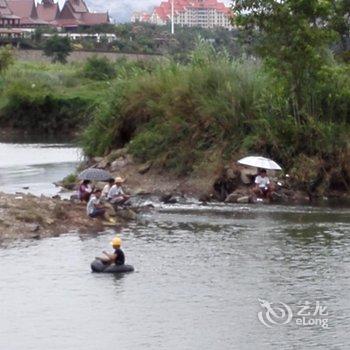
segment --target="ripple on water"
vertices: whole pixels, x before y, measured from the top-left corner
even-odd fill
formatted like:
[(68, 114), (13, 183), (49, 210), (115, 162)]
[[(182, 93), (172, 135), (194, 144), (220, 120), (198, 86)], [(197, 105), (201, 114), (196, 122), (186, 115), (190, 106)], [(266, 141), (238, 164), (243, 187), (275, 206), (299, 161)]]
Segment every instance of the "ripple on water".
[[(129, 349), (267, 349), (347, 349), (350, 303), (348, 299), (350, 254), (349, 219), (344, 213), (326, 209), (294, 210), (284, 208), (244, 210), (234, 207), (219, 211), (210, 212), (199, 210), (173, 210), (168, 208), (148, 215), (140, 222), (131, 224), (122, 234), (128, 262), (136, 266), (136, 273), (120, 276), (98, 275), (89, 273), (89, 263), (95, 255), (108, 247), (108, 243), (115, 233), (111, 230), (99, 235), (70, 235), (29, 243), (18, 243), (8, 249), (1, 249), (0, 288), (1, 292), (0, 347), (8, 350), (77, 349), (93, 350), (114, 345)], [(258, 322), (257, 314), (260, 310), (258, 297), (273, 302), (286, 302), (294, 311), (300, 303), (320, 301), (328, 307), (330, 328), (326, 330), (315, 327), (300, 327), (294, 323), (269, 329)]]

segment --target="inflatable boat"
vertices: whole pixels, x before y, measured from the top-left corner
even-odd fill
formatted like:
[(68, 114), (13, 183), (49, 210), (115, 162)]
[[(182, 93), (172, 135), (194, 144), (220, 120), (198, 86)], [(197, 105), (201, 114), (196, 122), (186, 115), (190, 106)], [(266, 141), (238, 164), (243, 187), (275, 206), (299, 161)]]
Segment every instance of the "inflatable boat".
[(131, 265), (117, 265), (113, 264), (109, 265), (104, 264), (101, 260), (95, 259), (91, 264), (91, 268), (93, 272), (102, 273), (125, 273), (134, 271), (134, 267)]

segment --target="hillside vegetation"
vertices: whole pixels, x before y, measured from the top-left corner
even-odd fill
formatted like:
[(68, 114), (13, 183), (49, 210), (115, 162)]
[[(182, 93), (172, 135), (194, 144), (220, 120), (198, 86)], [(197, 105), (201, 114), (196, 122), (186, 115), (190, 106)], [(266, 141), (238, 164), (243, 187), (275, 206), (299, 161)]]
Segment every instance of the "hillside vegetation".
[(114, 149), (126, 146), (131, 154), (140, 162), (151, 161), (155, 167), (183, 176), (220, 172), (223, 166), (248, 154), (259, 154), (273, 158), (283, 166), (285, 171), (291, 173), (296, 187), (306, 189), (311, 186), (320, 187), (322, 192), (333, 190), (350, 191), (350, 69), (348, 64), (336, 62), (329, 53), (326, 64), (320, 68), (312, 84), (303, 86), (303, 103), (298, 105), (284, 78), (257, 59), (234, 59), (225, 51), (218, 51), (205, 41), (201, 41), (183, 64), (173, 59), (133, 62), (122, 60), (114, 62), (94, 57), (84, 64), (70, 64), (16, 63), (3, 72), (0, 82), (0, 125), (28, 131), (55, 134), (78, 134), (85, 152), (89, 156), (104, 156)]
[(98, 81), (85, 78), (83, 72), (82, 67), (77, 64), (62, 65), (58, 64), (17, 62), (7, 70), (0, 79), (0, 125), (36, 133), (63, 134), (72, 134), (83, 127), (85, 122), (96, 108), (103, 102), (109, 86), (106, 81)]
[(83, 136), (84, 150), (89, 155), (104, 155), (114, 148), (127, 146), (132, 154), (142, 162), (151, 161), (159, 167), (184, 175), (208, 169), (216, 170), (224, 164), (246, 154), (262, 154), (273, 158), (282, 164), (286, 170), (292, 172), (297, 186), (307, 186), (321, 176), (325, 189), (349, 189), (350, 183), (350, 127), (350, 81), (349, 66), (332, 62), (320, 73), (319, 83), (309, 90), (303, 108), (301, 121), (295, 118), (295, 104), (282, 79), (277, 79), (256, 60), (233, 60), (223, 53), (218, 53), (210, 45), (203, 43), (192, 53), (190, 63), (183, 65), (170, 61), (156, 66), (151, 70), (131, 70), (114, 81), (107, 103), (95, 114)]

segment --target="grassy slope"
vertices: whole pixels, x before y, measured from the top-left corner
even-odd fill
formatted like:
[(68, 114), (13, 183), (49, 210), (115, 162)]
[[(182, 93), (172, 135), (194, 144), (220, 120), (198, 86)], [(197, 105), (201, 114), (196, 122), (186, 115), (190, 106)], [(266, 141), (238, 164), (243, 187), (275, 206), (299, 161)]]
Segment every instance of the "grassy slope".
[(191, 64), (185, 66), (169, 62), (152, 70), (130, 74), (114, 83), (110, 98), (104, 108), (100, 111), (84, 133), (84, 146), (87, 154), (100, 155), (108, 153), (111, 149), (127, 145), (135, 157), (142, 161), (150, 160), (160, 167), (182, 175), (187, 175), (209, 169), (213, 171), (242, 155), (258, 153), (276, 159), (292, 174), (298, 187), (306, 187), (318, 182), (324, 190), (337, 189), (348, 190), (350, 186), (349, 124), (350, 120), (350, 76), (348, 67), (335, 65), (322, 73), (327, 84), (323, 83), (311, 88), (303, 112), (303, 121), (300, 125), (294, 117), (293, 102), (283, 86), (283, 79), (275, 80), (258, 63), (234, 61), (208, 50), (193, 52)]
[(292, 173), (298, 187), (305, 187), (312, 183), (320, 182), (324, 190), (339, 188), (347, 191), (350, 186), (349, 126), (350, 122), (350, 80), (349, 67), (335, 65), (324, 70), (320, 85), (311, 87), (303, 110), (304, 122), (298, 125), (294, 117), (293, 104), (283, 84), (283, 79), (275, 79), (256, 62), (248, 61), (233, 61), (224, 54), (218, 54), (208, 47), (203, 47), (192, 53), (189, 64), (184, 65), (169, 61), (155, 62), (131, 62), (121, 61), (113, 64), (117, 73), (113, 79), (98, 81), (85, 78), (82, 65), (74, 64), (67, 65), (17, 62), (6, 74), (0, 85), (0, 124), (43, 132), (64, 132), (75, 131), (80, 124), (84, 130), (82, 141), (87, 155), (103, 155), (115, 148), (127, 145), (134, 156), (142, 162), (151, 160), (157, 166), (177, 174), (185, 175), (219, 171), (222, 166), (246, 154), (261, 154), (275, 159), (283, 165), (287, 171)]
[(75, 130), (82, 121), (88, 118), (94, 108), (103, 103), (106, 93), (110, 86), (106, 82), (89, 80), (82, 77), (81, 72), (81, 67), (73, 64), (65, 65), (40, 63), (16, 62), (6, 73), (1, 82), (0, 107), (0, 124), (40, 132), (54, 132), (63, 131), (68, 133)]

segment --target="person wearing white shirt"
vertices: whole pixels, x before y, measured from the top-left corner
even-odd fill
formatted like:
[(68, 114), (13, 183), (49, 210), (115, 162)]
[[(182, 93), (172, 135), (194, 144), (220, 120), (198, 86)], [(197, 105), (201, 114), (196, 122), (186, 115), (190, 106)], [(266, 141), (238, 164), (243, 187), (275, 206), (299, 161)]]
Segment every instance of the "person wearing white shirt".
[(255, 179), (255, 185), (253, 189), (254, 194), (261, 198), (261, 196), (271, 200), (272, 198), (272, 186), (269, 178), (265, 169), (261, 169)]
[(130, 197), (124, 193), (122, 186), (122, 184), (125, 180), (120, 177), (115, 178), (115, 183), (111, 188), (108, 193), (108, 201), (113, 204), (119, 205), (123, 205)]
[(105, 210), (101, 204), (100, 205), (101, 190), (97, 190), (93, 192), (93, 193), (90, 197), (89, 201), (88, 201), (86, 209), (87, 211), (87, 215), (92, 218), (103, 217), (105, 216)]
[(114, 179), (110, 179), (106, 185), (104, 187), (102, 191), (102, 193), (101, 198), (106, 199), (108, 198), (108, 195), (110, 190), (113, 186), (115, 184), (115, 180)]

